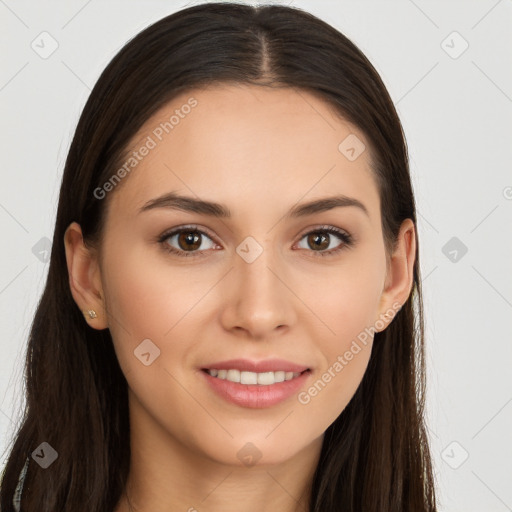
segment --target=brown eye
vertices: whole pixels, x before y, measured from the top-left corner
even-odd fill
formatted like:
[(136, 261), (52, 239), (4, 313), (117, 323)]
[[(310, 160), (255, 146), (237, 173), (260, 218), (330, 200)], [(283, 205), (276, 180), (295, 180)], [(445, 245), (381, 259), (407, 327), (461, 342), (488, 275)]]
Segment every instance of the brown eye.
[[(193, 227), (184, 227), (186, 228), (175, 229), (163, 235), (159, 238), (159, 241), (168, 252), (181, 256), (200, 256), (205, 255), (207, 249), (215, 248), (215, 244), (210, 236), (200, 229)], [(210, 245), (204, 245), (209, 241)]]
[[(313, 256), (325, 256), (334, 255), (345, 248), (353, 247), (353, 240), (351, 235), (344, 231), (333, 226), (327, 226), (325, 227), (319, 228), (304, 234), (301, 240), (305, 239), (306, 245), (299, 248), (308, 249), (315, 254)], [(336, 245), (336, 238), (341, 242)]]
[(322, 250), (327, 249), (329, 245), (329, 236), (326, 236), (325, 234), (313, 232), (308, 235), (307, 240), (309, 247)]
[(201, 244), (201, 235), (197, 235), (198, 231), (182, 231), (178, 236), (178, 244), (180, 249), (187, 250), (191, 250), (198, 249)]

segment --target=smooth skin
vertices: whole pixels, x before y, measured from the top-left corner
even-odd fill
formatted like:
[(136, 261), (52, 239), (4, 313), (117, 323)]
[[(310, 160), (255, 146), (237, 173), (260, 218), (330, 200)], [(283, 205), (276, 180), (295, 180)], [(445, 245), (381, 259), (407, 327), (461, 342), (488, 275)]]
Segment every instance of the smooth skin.
[[(148, 120), (130, 144), (134, 150), (192, 96), (198, 103), (105, 198), (109, 206), (101, 252), (85, 247), (80, 227), (75, 221), (67, 229), (64, 240), (72, 295), (80, 310), (95, 309), (98, 318), (84, 320), (94, 329), (109, 329), (121, 368), (128, 382), (131, 434), (131, 465), (127, 490), (132, 510), (123, 495), (114, 512), (145, 511), (291, 512), (305, 510), (325, 431), (345, 408), (362, 380), (371, 352), (374, 337), (306, 404), (300, 403), (296, 395), (270, 408), (254, 409), (235, 405), (218, 396), (206, 384), (200, 369), (215, 361), (236, 358), (260, 359), (281, 358), (309, 366), (312, 372), (301, 391), (307, 391), (348, 350), (361, 332), (377, 324), (383, 331), (392, 319), (384, 313), (407, 300), (412, 288), (416, 230), (410, 218), (403, 223), (394, 255), (385, 256), (378, 191), (370, 167), (369, 143), (358, 129), (341, 119), (322, 100), (309, 93), (289, 88), (271, 89), (252, 85), (217, 85), (182, 93)], [(167, 208), (156, 208), (138, 212), (145, 203), (170, 191), (189, 197), (221, 203), (232, 211), (230, 219)], [(360, 200), (369, 212), (353, 206), (339, 207), (300, 218), (287, 218), (286, 213), (297, 204), (341, 194)], [(203, 232), (192, 250), (177, 235), (158, 241), (168, 230), (192, 224)], [(355, 134), (368, 148), (352, 162), (337, 147), (350, 134)], [(150, 339), (161, 353), (150, 365), (144, 365), (133, 353), (144, 339)], [(256, 240), (264, 251), (250, 264), (235, 251), (248, 236)], [(337, 227), (353, 236), (353, 246), (346, 246), (338, 236), (323, 232), (307, 236), (325, 225)], [(249, 442), (262, 454), (256, 464), (246, 465), (237, 454)], [(165, 250), (167, 245), (190, 256), (178, 256)], [(326, 243), (314, 244), (323, 233)]]

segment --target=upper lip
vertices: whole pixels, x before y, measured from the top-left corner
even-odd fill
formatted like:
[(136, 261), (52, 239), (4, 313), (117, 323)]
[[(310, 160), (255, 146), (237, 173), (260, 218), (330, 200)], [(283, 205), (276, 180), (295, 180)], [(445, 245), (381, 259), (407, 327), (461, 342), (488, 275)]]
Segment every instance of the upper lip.
[(299, 373), (309, 369), (309, 367), (281, 359), (269, 359), (256, 361), (245, 359), (231, 359), (212, 363), (202, 368), (203, 370), (214, 369), (237, 369), (243, 371), (248, 371), (257, 373), (281, 371)]

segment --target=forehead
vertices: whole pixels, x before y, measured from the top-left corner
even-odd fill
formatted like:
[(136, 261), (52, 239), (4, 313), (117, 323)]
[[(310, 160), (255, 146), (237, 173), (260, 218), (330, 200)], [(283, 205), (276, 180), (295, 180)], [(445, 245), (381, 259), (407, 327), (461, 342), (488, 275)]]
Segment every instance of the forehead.
[[(369, 146), (364, 134), (354, 126), (340, 117), (330, 106), (315, 95), (305, 91), (292, 88), (273, 88), (245, 85), (224, 84), (191, 90), (178, 95), (150, 118), (130, 141), (129, 149), (138, 153), (136, 165), (126, 167), (129, 171), (122, 184), (112, 197), (113, 207), (123, 209), (125, 214), (134, 213), (146, 200), (171, 191), (227, 203), (236, 215), (237, 207), (249, 206), (253, 201), (255, 206), (295, 203), (302, 198), (309, 199), (335, 192), (364, 199), (369, 210), (378, 206), (378, 193), (370, 168)], [(366, 147), (356, 159), (349, 159), (345, 153), (347, 141), (359, 152)], [(139, 150), (148, 147), (143, 157)]]

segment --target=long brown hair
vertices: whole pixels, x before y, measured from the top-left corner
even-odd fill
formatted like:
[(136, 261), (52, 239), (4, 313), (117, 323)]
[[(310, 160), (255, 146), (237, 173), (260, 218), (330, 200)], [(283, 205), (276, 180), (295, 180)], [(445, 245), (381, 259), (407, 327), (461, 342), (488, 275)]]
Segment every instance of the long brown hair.
[[(275, 5), (257, 6), (229, 3), (208, 3), (183, 9), (151, 25), (127, 43), (103, 71), (84, 108), (71, 144), (63, 175), (47, 281), (31, 327), (25, 368), (26, 408), (22, 424), (15, 434), (1, 481), (0, 504), (2, 512), (13, 512), (13, 500), (20, 473), (27, 463), (20, 511), (106, 512), (114, 510), (124, 491), (129, 469), (130, 453), (127, 384), (117, 360), (108, 328), (100, 331), (89, 328), (71, 295), (63, 241), (66, 228), (73, 221), (80, 223), (86, 244), (100, 244), (107, 200), (99, 200), (93, 191), (106, 182), (118, 168), (129, 141), (148, 118), (177, 94), (194, 87), (229, 82), (294, 88), (316, 94), (365, 134), (371, 146), (372, 170), (380, 193), (382, 227), (388, 255), (393, 249), (403, 219), (417, 220), (410, 177), (407, 149), (402, 127), (391, 99), (378, 73), (359, 49), (335, 28), (301, 9)], [(423, 307), (417, 242), (413, 291), (388, 328), (376, 334), (368, 368), (352, 400), (327, 430), (313, 482), (310, 512), (423, 512), (436, 510), (433, 473), (424, 419), (425, 381)], [(59, 458), (44, 470), (30, 456), (43, 441), (56, 449)]]

